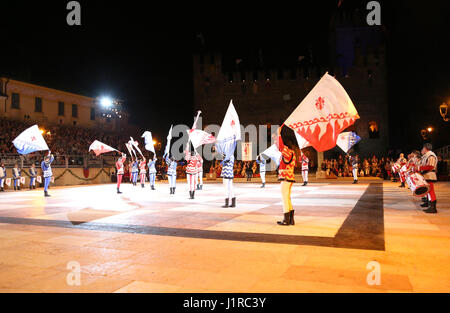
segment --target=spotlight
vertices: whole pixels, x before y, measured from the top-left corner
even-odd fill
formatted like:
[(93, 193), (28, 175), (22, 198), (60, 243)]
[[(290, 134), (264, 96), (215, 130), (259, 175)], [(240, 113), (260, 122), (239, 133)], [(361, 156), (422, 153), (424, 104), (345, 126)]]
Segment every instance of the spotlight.
[(107, 97), (102, 97), (104, 98), (101, 98), (100, 102), (102, 106), (107, 107), (111, 107), (113, 103), (111, 99)]

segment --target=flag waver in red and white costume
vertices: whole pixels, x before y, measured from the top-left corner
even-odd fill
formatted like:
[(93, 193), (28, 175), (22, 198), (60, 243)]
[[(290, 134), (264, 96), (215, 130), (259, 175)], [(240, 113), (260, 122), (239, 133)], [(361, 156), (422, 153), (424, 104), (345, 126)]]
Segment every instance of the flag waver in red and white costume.
[(145, 186), (146, 168), (146, 161), (145, 157), (143, 157), (139, 164), (139, 170), (141, 186), (143, 189)]
[(302, 152), (301, 166), (302, 164), (302, 177), (304, 182), (303, 186), (306, 186), (308, 182), (309, 163), (309, 161), (308, 157), (304, 154)]
[(189, 145), (185, 152), (185, 160), (188, 162), (186, 168), (187, 179), (189, 187), (190, 199), (194, 199), (195, 193), (195, 189), (197, 180), (198, 170), (198, 165), (199, 159), (198, 159), (196, 151), (194, 149), (193, 156), (189, 151)]
[(126, 155), (122, 153), (122, 157), (118, 159), (117, 163), (116, 161), (117, 177), (117, 193), (121, 194), (120, 189), (120, 184), (121, 184), (124, 173), (124, 163), (126, 160)]

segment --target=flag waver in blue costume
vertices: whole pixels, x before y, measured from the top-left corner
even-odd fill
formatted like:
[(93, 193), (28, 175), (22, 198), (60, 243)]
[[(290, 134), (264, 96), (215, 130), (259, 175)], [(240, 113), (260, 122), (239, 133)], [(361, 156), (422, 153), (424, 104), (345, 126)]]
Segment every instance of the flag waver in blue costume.
[[(223, 207), (236, 207), (236, 198), (233, 187), (234, 169), (234, 165), (235, 159), (234, 154), (236, 146), (238, 140), (241, 140), (241, 131), (239, 118), (231, 100), (221, 127), (215, 145), (218, 153), (222, 154), (224, 158), (221, 165), (223, 166), (221, 176), (223, 179), (223, 183), (226, 193), (225, 204)], [(231, 205), (229, 204), (231, 199)]]
[(153, 160), (151, 158), (148, 162), (149, 178), (149, 179), (151, 190), (155, 190), (154, 185), (155, 185), (156, 175), (157, 174), (156, 167), (156, 160), (157, 162), (156, 155)]
[(35, 189), (35, 183), (37, 175), (36, 168), (35, 169), (35, 164), (33, 163), (30, 168), (29, 170), (30, 182), (30, 183), (29, 187), (31, 191), (31, 189)]
[[(29, 127), (13, 140), (13, 143), (17, 150), (19, 154), (28, 154), (37, 151), (42, 151), (49, 150), (49, 148), (42, 135), (37, 125), (32, 125), (34, 126)], [(43, 162), (41, 163), (41, 167), (44, 173), (45, 186), (44, 190), (44, 194), (47, 198), (49, 196), (47, 191), (52, 175), (51, 167), (50, 165), (54, 158), (52, 154), (51, 156), (49, 151)]]
[(12, 170), (12, 175), (14, 187), (14, 190), (20, 190), (20, 184), (21, 172), (20, 167), (19, 169), (17, 162), (14, 166), (14, 167)]
[(45, 156), (43, 161), (41, 163), (41, 168), (43, 172), (44, 184), (44, 195), (45, 197), (49, 197), (48, 191), (48, 187), (50, 183), (52, 175), (51, 164), (54, 160), (54, 156), (50, 153), (52, 152), (50, 150), (46, 156)]

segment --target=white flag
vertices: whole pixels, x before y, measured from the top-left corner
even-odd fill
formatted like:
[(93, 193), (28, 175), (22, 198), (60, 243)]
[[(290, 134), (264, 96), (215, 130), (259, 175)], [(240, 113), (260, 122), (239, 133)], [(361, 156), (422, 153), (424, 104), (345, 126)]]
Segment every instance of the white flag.
[(273, 160), (276, 162), (277, 166), (279, 166), (281, 157), (282, 155), (275, 144), (274, 144), (271, 146), (263, 152), (262, 151), (261, 155), (264, 155)]
[(214, 143), (216, 138), (212, 135), (204, 131), (195, 129), (190, 129), (192, 130), (187, 130), (187, 131), (189, 135), (189, 140), (191, 141), (194, 148), (195, 149), (200, 146), (206, 144)]
[(172, 132), (173, 126), (172, 124), (168, 134), (167, 139), (167, 141), (163, 157), (164, 157), (169, 154), (170, 145), (172, 137)]
[(12, 142), (16, 148), (19, 154), (28, 154), (36, 151), (40, 151), (49, 150), (48, 146), (43, 137), (37, 125), (33, 125), (24, 131), (18, 136)]
[(234, 136), (236, 141), (241, 140), (241, 131), (239, 119), (238, 115), (233, 105), (232, 100), (231, 100), (217, 138), (218, 142)]
[(286, 125), (298, 133), (304, 138), (318, 151), (325, 151), (334, 147), (339, 133), (349, 126), (352, 125), (359, 116), (357, 111), (346, 91), (336, 79), (326, 73), (284, 123)]
[(90, 151), (94, 151), (95, 155), (97, 156), (101, 154), (110, 152), (114, 151), (118, 151), (110, 146), (103, 143), (97, 140), (96, 140), (90, 145), (89, 150)]
[(151, 132), (147, 131), (145, 131), (142, 136), (143, 139), (144, 137), (145, 143), (145, 149), (154, 153), (155, 153), (155, 151), (152, 136)]
[[(129, 143), (133, 149), (133, 152), (135, 148), (143, 158), (143, 155), (139, 147), (138, 148), (138, 143), (139, 142), (135, 141), (131, 136), (130, 139)], [(137, 157), (136, 155), (135, 153), (135, 157)]]

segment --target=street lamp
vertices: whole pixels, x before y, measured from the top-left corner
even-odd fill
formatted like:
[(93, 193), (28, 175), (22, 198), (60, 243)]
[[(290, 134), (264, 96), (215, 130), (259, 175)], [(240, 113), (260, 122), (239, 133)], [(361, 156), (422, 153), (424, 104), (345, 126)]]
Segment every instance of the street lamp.
[(447, 103), (443, 102), (445, 103), (441, 104), (439, 108), (440, 112), (441, 115), (444, 121), (447, 122), (449, 121), (449, 118), (447, 117), (448, 111), (448, 107), (449, 107)]

